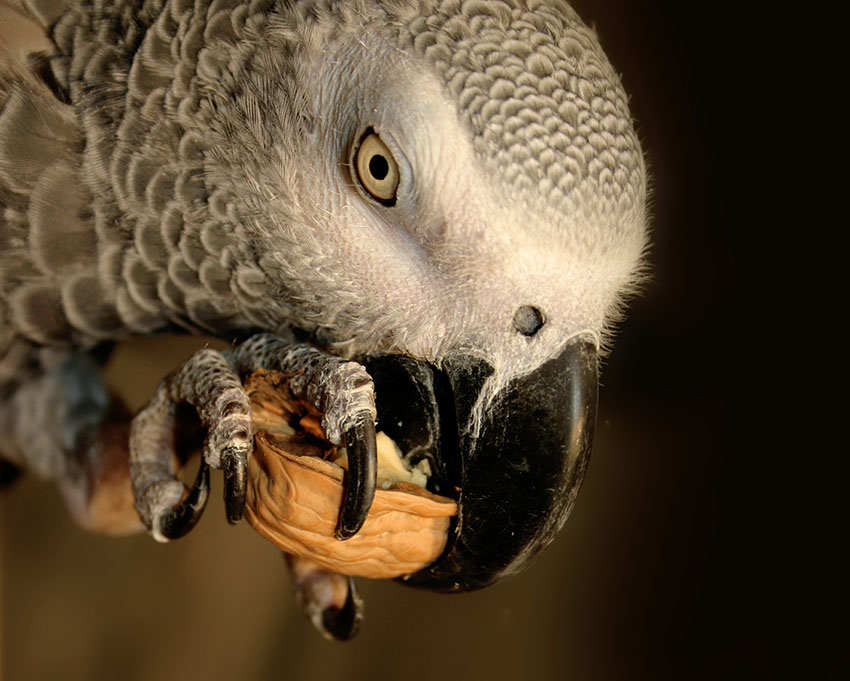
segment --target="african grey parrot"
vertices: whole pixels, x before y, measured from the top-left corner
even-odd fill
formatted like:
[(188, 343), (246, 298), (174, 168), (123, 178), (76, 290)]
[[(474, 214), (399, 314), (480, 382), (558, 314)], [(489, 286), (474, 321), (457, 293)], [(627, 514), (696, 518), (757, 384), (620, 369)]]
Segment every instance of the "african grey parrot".
[[(555, 0), (117, 0), (2, 0), (0, 75), (0, 454), (14, 464), (57, 480), (75, 517), (91, 527), (105, 526), (93, 491), (128, 454), (136, 507), (145, 526), (159, 539), (178, 537), (193, 527), (207, 494), (206, 464), (188, 496), (172, 468), (171, 438), (178, 402), (195, 405), (207, 432), (204, 463), (224, 471), (227, 515), (234, 522), (243, 514), (246, 459), (251, 453), (250, 415), (240, 378), (257, 365), (301, 373), (300, 393), (320, 410), (329, 441), (348, 446), (350, 465), (336, 536), (342, 541), (359, 531), (375, 492), (375, 419), (412, 460), (429, 459), (432, 490), (459, 497), (459, 514), (442, 557), (404, 582), (441, 591), (474, 590), (520, 570), (552, 540), (572, 506), (589, 456), (595, 414), (598, 354), (639, 274), (646, 241), (646, 171), (622, 86), (592, 32), (566, 3)], [(102, 384), (98, 368), (108, 344), (129, 336), (175, 331), (212, 335), (238, 343), (229, 352), (199, 351), (163, 385), (135, 422)]]

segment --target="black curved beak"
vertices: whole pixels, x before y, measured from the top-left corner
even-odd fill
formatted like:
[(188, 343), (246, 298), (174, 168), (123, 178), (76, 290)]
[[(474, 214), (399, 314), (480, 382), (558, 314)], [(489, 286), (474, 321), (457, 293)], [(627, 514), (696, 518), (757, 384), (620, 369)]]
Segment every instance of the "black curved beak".
[[(459, 515), (443, 555), (429, 567), (400, 579), (406, 584), (433, 590), (451, 592), (481, 589), (525, 568), (554, 538), (571, 511), (589, 459), (595, 422), (598, 380), (596, 344), (588, 334), (573, 338), (560, 353), (529, 374), (516, 379), (494, 397), (482, 413), (477, 432), (472, 423), (476, 402), (493, 370), (485, 361), (464, 354), (448, 358), (439, 371), (410, 359), (368, 366), (378, 389), (379, 426), (401, 445), (402, 450), (429, 457), (435, 474), (430, 485), (435, 492), (456, 496), (451, 488), (459, 488)], [(382, 386), (384, 379), (400, 379), (400, 371), (408, 375), (408, 398), (391, 395), (382, 414)]]

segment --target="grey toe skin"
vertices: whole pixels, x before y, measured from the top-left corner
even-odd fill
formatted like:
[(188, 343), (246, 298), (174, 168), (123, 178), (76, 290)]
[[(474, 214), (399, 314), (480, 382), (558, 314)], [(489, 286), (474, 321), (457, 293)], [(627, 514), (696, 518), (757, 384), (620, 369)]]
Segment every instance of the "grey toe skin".
[[(224, 355), (212, 349), (203, 349), (196, 352), (173, 373), (161, 382), (149, 404), (134, 418), (130, 437), (131, 475), (137, 507), (145, 523), (153, 528), (154, 535), (166, 539), (182, 536), (193, 527), (201, 515), (209, 493), (209, 467), (223, 470), (225, 479), (224, 494), (227, 518), (232, 524), (241, 519), (244, 512), (247, 462), (253, 442), (250, 406), (238, 374), (233, 371)], [(203, 446), (203, 463), (189, 497), (181, 498), (179, 491), (183, 487), (174, 464), (175, 435), (183, 425), (179, 418), (184, 407), (196, 413), (206, 434)]]
[(348, 455), (348, 472), (346, 476), (344, 494), (338, 524), (334, 536), (339, 540), (345, 540), (355, 535), (360, 529), (365, 521), (372, 504), (376, 489), (377, 461), (375, 424), (370, 418), (359, 420), (343, 433)]

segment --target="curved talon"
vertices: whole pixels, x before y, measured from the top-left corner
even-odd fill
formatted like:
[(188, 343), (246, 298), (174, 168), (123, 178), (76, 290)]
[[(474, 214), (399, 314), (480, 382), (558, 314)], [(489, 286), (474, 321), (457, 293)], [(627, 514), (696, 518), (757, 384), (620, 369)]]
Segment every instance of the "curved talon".
[(344, 432), (344, 436), (348, 457), (348, 471), (339, 519), (335, 534), (337, 540), (345, 540), (355, 535), (362, 526), (370, 510), (376, 489), (377, 457), (374, 422), (367, 418), (358, 422)]
[(345, 641), (354, 637), (359, 631), (363, 616), (363, 602), (356, 590), (353, 580), (349, 576), (348, 581), (348, 592), (346, 600), (342, 608), (330, 606), (322, 612), (322, 624), (327, 635), (338, 641)]
[(193, 485), (188, 494), (179, 504), (165, 511), (159, 520), (159, 534), (168, 539), (177, 539), (188, 533), (195, 525), (203, 514), (209, 496), (210, 480), (208, 464), (201, 458), (200, 466)]
[(229, 523), (234, 524), (242, 519), (246, 500), (247, 476), (247, 458), (244, 452), (229, 448), (222, 452), (221, 460), (224, 477), (224, 499), (227, 519)]

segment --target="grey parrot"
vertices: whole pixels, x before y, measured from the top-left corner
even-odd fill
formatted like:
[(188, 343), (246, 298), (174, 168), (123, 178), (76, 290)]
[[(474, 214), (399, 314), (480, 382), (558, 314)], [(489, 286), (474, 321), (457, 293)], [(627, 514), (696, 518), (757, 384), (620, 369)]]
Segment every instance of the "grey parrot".
[[(551, 542), (571, 510), (589, 457), (595, 417), (598, 367), (624, 303), (639, 281), (647, 238), (645, 163), (620, 81), (591, 31), (567, 3), (556, 0), (79, 0), (1, 0), (0, 22), (0, 458), (57, 482), (73, 515), (88, 528), (115, 530), (100, 491), (123, 469), (130, 478), (138, 524), (163, 541), (184, 535), (198, 520), (208, 492), (209, 468), (223, 470), (227, 517), (233, 523), (241, 518), (252, 439), (250, 411), (240, 380), (258, 366), (297, 374), (296, 392), (317, 407), (329, 441), (347, 447), (350, 462), (336, 535), (343, 542), (358, 532), (375, 494), (375, 422), (399, 444), (408, 462), (429, 460), (431, 490), (457, 498), (459, 508), (445, 551), (433, 564), (400, 580), (407, 584), (447, 592), (482, 588), (522, 569)], [(147, 407), (135, 417), (106, 389), (100, 371), (112, 344), (130, 336), (175, 332), (216, 336), (233, 344), (229, 351), (201, 350), (163, 382)], [(175, 440), (187, 403), (207, 432), (198, 477), (188, 489), (174, 472)], [(350, 591), (347, 623), (320, 622), (343, 638), (358, 614)]]

